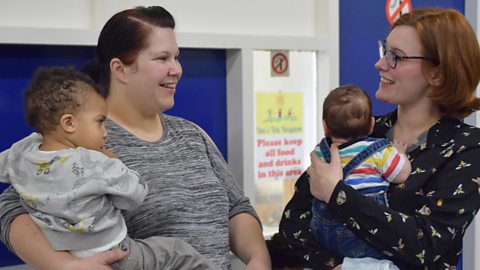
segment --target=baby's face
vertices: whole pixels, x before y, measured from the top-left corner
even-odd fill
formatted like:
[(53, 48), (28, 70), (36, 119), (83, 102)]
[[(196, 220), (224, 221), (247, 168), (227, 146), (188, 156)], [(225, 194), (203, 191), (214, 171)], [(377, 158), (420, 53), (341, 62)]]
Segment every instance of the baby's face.
[(107, 105), (105, 99), (92, 90), (93, 91), (89, 91), (88, 96), (85, 101), (81, 106), (79, 111), (75, 114), (76, 128), (74, 136), (74, 145), (93, 150), (101, 151), (105, 146), (105, 141), (107, 134), (104, 121), (105, 122), (107, 114)]

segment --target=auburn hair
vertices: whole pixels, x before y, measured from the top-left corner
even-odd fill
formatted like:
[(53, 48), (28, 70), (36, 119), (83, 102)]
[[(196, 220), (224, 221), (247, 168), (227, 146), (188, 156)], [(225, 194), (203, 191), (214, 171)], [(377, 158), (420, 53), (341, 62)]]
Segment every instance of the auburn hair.
[(404, 14), (395, 21), (391, 29), (402, 25), (411, 26), (416, 29), (420, 41), (423, 48), (422, 52), (424, 56), (433, 60), (424, 62), (424, 69), (429, 65), (433, 65), (438, 68), (442, 76), (441, 84), (432, 91), (429, 96), (439, 107), (443, 115), (453, 118), (463, 118), (480, 109), (480, 101), (476, 96), (476, 89), (480, 79), (480, 50), (477, 37), (472, 28), (464, 16), (454, 9), (430, 8), (424, 8), (420, 9), (416, 9), (408, 13)]

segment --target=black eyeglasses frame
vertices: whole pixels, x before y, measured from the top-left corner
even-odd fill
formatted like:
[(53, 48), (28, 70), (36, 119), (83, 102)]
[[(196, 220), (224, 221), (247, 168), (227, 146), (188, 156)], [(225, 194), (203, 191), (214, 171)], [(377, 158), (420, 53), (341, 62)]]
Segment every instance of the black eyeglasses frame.
[[(397, 66), (398, 62), (401, 62), (410, 59), (418, 59), (422, 60), (433, 61), (433, 59), (428, 57), (420, 56), (400, 56), (396, 54), (390, 50), (387, 49), (387, 44), (386, 40), (380, 40), (378, 41), (379, 45), (379, 50), (380, 56), (381, 58), (385, 56), (386, 56), (386, 60), (387, 64), (391, 69), (395, 69)], [(394, 64), (390, 63), (390, 54), (393, 60)]]

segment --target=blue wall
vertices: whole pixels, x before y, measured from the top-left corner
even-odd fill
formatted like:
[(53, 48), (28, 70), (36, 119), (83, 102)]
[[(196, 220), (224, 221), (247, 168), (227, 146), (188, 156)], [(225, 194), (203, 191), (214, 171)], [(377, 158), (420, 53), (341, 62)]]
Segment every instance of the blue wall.
[[(203, 128), (213, 139), (222, 153), (226, 158), (227, 148), (226, 111), (226, 54), (224, 50), (181, 49), (180, 60), (184, 70), (182, 78), (178, 85), (175, 100), (175, 106), (166, 113), (179, 116), (194, 122)], [(1, 130), (0, 151), (4, 150), (17, 140), (27, 135), (32, 131), (26, 124), (23, 113), (23, 91), (27, 86), (34, 71), (39, 66), (46, 66), (59, 65), (66, 66), (73, 65), (80, 68), (91, 60), (95, 54), (94, 47), (76, 46), (9, 45), (0, 45), (0, 124)], [(0, 243), (0, 267), (10, 265), (22, 263), (19, 259), (6, 250), (4, 246)], [(0, 184), (0, 192), (5, 188), (6, 184)]]

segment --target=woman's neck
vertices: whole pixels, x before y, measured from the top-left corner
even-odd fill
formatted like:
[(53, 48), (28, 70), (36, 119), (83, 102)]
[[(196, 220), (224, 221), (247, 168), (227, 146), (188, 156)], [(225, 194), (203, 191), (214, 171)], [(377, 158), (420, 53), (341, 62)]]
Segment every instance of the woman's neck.
[(163, 126), (162, 121), (158, 113), (147, 113), (137, 110), (132, 104), (121, 99), (115, 99), (115, 97), (110, 97), (107, 99), (108, 109), (108, 118), (117, 124), (121, 126), (140, 139), (147, 141), (155, 141), (160, 139), (163, 135)]
[(399, 106), (397, 114), (397, 120), (394, 126), (394, 139), (408, 144), (412, 144), (421, 134), (425, 132), (433, 126), (442, 116), (439, 109), (433, 105), (431, 106), (427, 106), (405, 107)]

